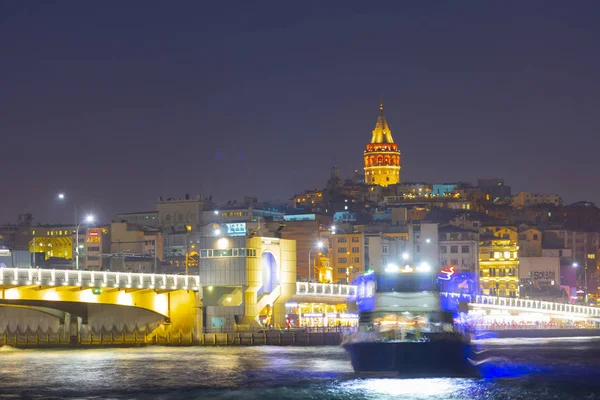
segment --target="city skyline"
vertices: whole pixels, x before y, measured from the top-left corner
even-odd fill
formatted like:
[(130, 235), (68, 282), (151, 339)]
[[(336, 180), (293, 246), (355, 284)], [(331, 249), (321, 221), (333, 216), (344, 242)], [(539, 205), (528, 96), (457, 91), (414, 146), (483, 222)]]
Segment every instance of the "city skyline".
[[(5, 194), (0, 212), (1, 223), (14, 223), (18, 213), (30, 212), (41, 222), (69, 222), (75, 206), (98, 213), (101, 219), (108, 222), (116, 213), (153, 209), (158, 196), (178, 197), (199, 192), (223, 202), (249, 195), (264, 200), (286, 200), (299, 191), (324, 186), (331, 164), (339, 165), (344, 177), (362, 166), (362, 152), (376, 121), (379, 98), (383, 98), (387, 118), (402, 155), (402, 181), (449, 182), (501, 176), (513, 190), (560, 194), (566, 203), (584, 200), (600, 203), (600, 192), (594, 186), (598, 121), (594, 118), (599, 82), (595, 74), (600, 62), (593, 45), (599, 8), (592, 2), (562, 9), (559, 2), (521, 5), (475, 5), (471, 7), (379, 4), (364, 9), (360, 3), (348, 3), (343, 10), (332, 5), (297, 8), (292, 5), (258, 8), (249, 15), (245, 5), (227, 14), (217, 5), (201, 6), (190, 2), (179, 9), (125, 5), (114, 9), (87, 4), (4, 4), (0, 29), (7, 62), (1, 67), (9, 78), (0, 100), (6, 117), (0, 123), (4, 145)], [(67, 193), (66, 203), (54, 203), (58, 192)], [(142, 18), (148, 23), (133, 26), (128, 22)]]

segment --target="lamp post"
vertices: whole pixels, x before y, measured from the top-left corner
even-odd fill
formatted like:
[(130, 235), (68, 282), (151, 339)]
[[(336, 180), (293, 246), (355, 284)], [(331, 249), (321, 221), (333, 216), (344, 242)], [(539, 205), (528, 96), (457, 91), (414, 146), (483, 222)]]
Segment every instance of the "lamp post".
[[(587, 272), (585, 266), (585, 264), (583, 268), (584, 282), (584, 304), (587, 305), (588, 286), (587, 285)], [(572, 266), (574, 267), (572, 268), (576, 268), (578, 267), (578, 263), (577, 262), (573, 262)]]
[(352, 266), (348, 266), (346, 269), (346, 274), (347, 276), (346, 281), (347, 279), (347, 284), (349, 285), (351, 281), (350, 278), (351, 275), (350, 272), (354, 267)]
[[(311, 272), (311, 253), (314, 248), (315, 247), (311, 246), (308, 256), (308, 261), (309, 283), (312, 279), (310, 278), (312, 277)], [(324, 245), (322, 241), (318, 241), (316, 244), (316, 248), (320, 250), (323, 246)]]
[(77, 224), (76, 229), (76, 270), (79, 270), (79, 229), (82, 223), (93, 223), (94, 221), (94, 216), (92, 215), (87, 215), (85, 219)]

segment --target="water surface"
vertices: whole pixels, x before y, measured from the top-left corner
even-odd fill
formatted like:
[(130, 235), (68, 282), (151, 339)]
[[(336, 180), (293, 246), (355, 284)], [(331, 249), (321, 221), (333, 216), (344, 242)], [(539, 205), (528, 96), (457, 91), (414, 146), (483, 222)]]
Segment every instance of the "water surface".
[(354, 375), (347, 354), (339, 347), (192, 347), (188, 348), (156, 347), (128, 349), (54, 350), (16, 350), (5, 347), (0, 349), (0, 398), (77, 399), (189, 399), (204, 398), (227, 399), (390, 399), (527, 399), (600, 399), (600, 340), (593, 338), (571, 338), (567, 339), (495, 339), (478, 342), (481, 352), (477, 356), (484, 378), (476, 379), (359, 379)]

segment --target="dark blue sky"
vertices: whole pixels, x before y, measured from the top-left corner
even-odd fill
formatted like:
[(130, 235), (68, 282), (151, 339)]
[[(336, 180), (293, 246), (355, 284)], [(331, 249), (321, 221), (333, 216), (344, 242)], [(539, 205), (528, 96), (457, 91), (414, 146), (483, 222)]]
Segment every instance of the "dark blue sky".
[[(465, 180), (474, 181), (479, 177), (504, 177), (515, 191), (557, 192), (568, 202), (586, 200), (600, 203), (599, 171), (600, 127), (600, 50), (600, 2), (531, 1), (490, 2), (312, 1), (294, 2), (109, 1), (1, 2), (0, 9), (1, 88), (0, 93), (0, 131), (2, 154), (2, 196), (0, 202), (0, 222), (14, 222), (18, 213), (31, 212), (40, 221), (70, 221), (74, 203), (109, 220), (113, 213), (152, 209), (158, 196), (178, 196), (199, 191), (220, 201), (251, 195), (281, 201), (304, 189), (323, 186), (331, 164), (338, 164), (345, 175), (362, 166), (362, 152), (377, 118), (379, 97), (383, 96), (387, 118), (402, 152), (402, 180), (435, 182)], [(68, 193), (69, 205), (58, 205), (53, 199), (58, 190)]]

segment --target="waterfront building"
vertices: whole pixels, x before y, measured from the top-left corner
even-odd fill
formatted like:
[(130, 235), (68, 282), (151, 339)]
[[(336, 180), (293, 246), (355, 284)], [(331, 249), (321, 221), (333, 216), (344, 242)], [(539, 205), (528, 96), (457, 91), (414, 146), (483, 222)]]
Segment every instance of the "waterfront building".
[(479, 273), (480, 293), (484, 295), (488, 295), (504, 297), (519, 297), (519, 264), (518, 245), (516, 241), (505, 239), (500, 239), (493, 236), (480, 236), (479, 253)]
[(533, 205), (542, 204), (551, 204), (557, 206), (562, 205), (562, 199), (556, 194), (544, 194), (528, 192), (520, 192), (512, 197), (511, 202), (512, 206), (517, 208), (521, 208)]
[(349, 311), (347, 304), (331, 304), (327, 302), (321, 303), (306, 303), (291, 301), (286, 304), (286, 322), (292, 328), (298, 327), (319, 328), (328, 328), (333, 329), (341, 327), (354, 327), (358, 325), (359, 318), (358, 313)]
[[(111, 247), (110, 226), (102, 226), (98, 227), (80, 227), (78, 236), (79, 240), (79, 270), (94, 270), (92, 271), (106, 270), (110, 268), (110, 259), (104, 255), (109, 253)], [(75, 244), (77, 243), (76, 238), (76, 232), (72, 232), (72, 254), (76, 254)]]
[(488, 223), (480, 227), (480, 233), (483, 235), (492, 235), (498, 238), (503, 239), (509, 240), (514, 242), (518, 242), (519, 238), (517, 227), (512, 225), (496, 224), (490, 224)]
[[(324, 252), (326, 248), (319, 248), (319, 244), (322, 232), (326, 232), (331, 227), (333, 220), (331, 216), (316, 214), (309, 214), (293, 215), (284, 215), (283, 227), (280, 232), (281, 239), (293, 240), (296, 242), (297, 266), (297, 279), (301, 281), (309, 280), (309, 253), (311, 253), (311, 271), (312, 275), (311, 279), (315, 279), (319, 271), (317, 267), (318, 259), (318, 254)], [(282, 224), (278, 222), (268, 222), (269, 231), (276, 232)]]
[[(112, 222), (110, 228), (110, 236), (111, 242), (109, 254), (103, 255), (109, 258), (109, 269), (113, 271), (144, 272), (154, 272), (154, 266), (158, 264), (164, 257), (163, 245), (164, 245), (162, 233), (159, 230), (148, 227), (143, 227), (137, 224), (125, 222)], [(157, 259), (155, 263), (154, 259), (155, 255)]]
[(432, 190), (431, 194), (434, 196), (443, 197), (448, 197), (453, 195), (454, 190), (458, 188), (458, 183), (441, 183), (439, 184), (433, 184)]
[(364, 258), (364, 233), (356, 232), (350, 227), (346, 228), (339, 226), (337, 228), (327, 231), (321, 232), (321, 237), (330, 260), (332, 271), (332, 279), (334, 283), (338, 283), (347, 284), (352, 282), (353, 277), (363, 272), (365, 263)]
[(296, 273), (296, 241), (270, 237), (224, 236), (211, 225), (204, 226), (200, 231), (190, 233), (188, 239), (191, 249), (192, 245), (199, 258), (198, 270), (190, 270), (190, 273), (199, 273), (204, 295), (203, 310), (206, 332), (219, 332), (240, 329), (244, 330), (259, 326), (258, 321), (263, 325), (278, 327), (285, 327), (285, 303), (289, 301), (295, 293)]
[(539, 229), (531, 227), (527, 227), (520, 230), (518, 235), (519, 239), (519, 255), (521, 258), (526, 257), (542, 257), (542, 231)]
[(487, 201), (505, 201), (510, 199), (511, 195), (511, 186), (506, 186), (503, 178), (483, 178), (478, 180), (477, 186), (483, 193)]
[(519, 257), (519, 266), (518, 270), (521, 296), (526, 296), (530, 298), (543, 298), (549, 301), (564, 301), (564, 296), (560, 289), (561, 283), (561, 266), (560, 257), (536, 256), (534, 257)]
[(29, 244), (29, 253), (36, 253), (36, 266), (44, 267), (47, 260), (54, 259), (72, 260), (73, 241), (72, 239), (76, 227), (73, 225), (47, 225), (45, 226), (29, 227), (26, 232), (31, 238)]
[(416, 265), (420, 266), (424, 264), (428, 266), (433, 271), (440, 271), (439, 258), (439, 242), (438, 223), (422, 222), (421, 223), (409, 225), (408, 240), (408, 260), (411, 265)]
[(333, 283), (333, 269), (331, 266), (330, 258), (322, 252), (319, 252), (315, 263), (315, 267), (317, 271), (317, 282), (324, 283)]
[(160, 198), (157, 204), (158, 216), (163, 232), (175, 232), (196, 231), (201, 221), (204, 201), (200, 195), (193, 197), (187, 194), (182, 198)]
[(408, 242), (408, 232), (390, 232), (387, 229), (385, 232), (379, 231), (367, 230), (364, 235), (365, 249), (365, 272), (370, 270), (376, 273), (383, 273), (388, 265), (402, 265), (406, 260), (409, 253)]
[(158, 211), (143, 211), (139, 212), (124, 213), (117, 214), (117, 221), (122, 221), (137, 224), (143, 226), (156, 227), (160, 227), (160, 219)]
[(304, 193), (295, 195), (292, 197), (293, 205), (294, 209), (300, 212), (323, 213), (325, 212), (325, 204), (323, 196), (323, 191), (319, 189), (312, 190), (305, 190)]
[(210, 222), (221, 223), (248, 222), (255, 222), (266, 219), (278, 221), (282, 221), (285, 214), (284, 207), (268, 203), (259, 203), (253, 198), (245, 198), (244, 202), (239, 203), (232, 201), (225, 205), (219, 206), (214, 206), (210, 209), (205, 209), (202, 213), (202, 222), (205, 224)]
[(364, 153), (364, 163), (365, 183), (369, 185), (376, 185), (384, 187), (400, 183), (400, 171), (401, 167), (400, 156), (400, 152), (398, 149), (398, 144), (394, 143), (391, 130), (389, 127), (383, 112), (383, 105), (381, 102), (380, 107), (380, 113), (375, 128), (372, 132), (371, 142), (366, 145), (366, 149)]
[(469, 272), (476, 275), (478, 273), (479, 251), (479, 232), (450, 225), (448, 225), (438, 228), (439, 235), (440, 267), (444, 269), (453, 266), (456, 272)]
[(562, 207), (559, 213), (556, 213), (552, 221), (562, 224), (566, 228), (574, 231), (591, 232), (600, 232), (600, 209), (594, 203), (585, 201), (580, 201)]

